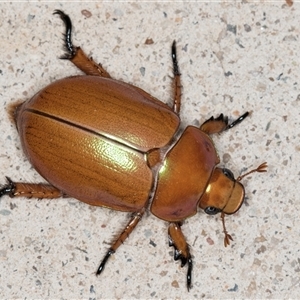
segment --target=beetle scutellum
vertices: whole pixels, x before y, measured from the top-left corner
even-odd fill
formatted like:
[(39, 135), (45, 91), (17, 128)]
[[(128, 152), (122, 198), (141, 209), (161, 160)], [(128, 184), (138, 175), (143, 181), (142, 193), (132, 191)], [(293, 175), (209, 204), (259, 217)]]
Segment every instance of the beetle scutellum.
[(71, 38), (72, 26), (70, 18), (63, 11), (55, 10), (66, 25), (65, 44), (67, 53), (63, 58), (68, 59), (87, 75), (70, 77), (54, 82), (40, 91), (29, 100), (14, 107), (14, 117), (25, 154), (38, 172), (46, 179), (49, 184), (39, 184), (17, 183), (8, 178), (8, 182), (0, 191), (0, 196), (46, 198), (73, 197), (88, 204), (133, 213), (131, 220), (107, 252), (96, 273), (100, 274), (109, 258), (134, 229), (148, 207), (155, 216), (170, 223), (168, 232), (169, 238), (169, 245), (175, 248), (174, 260), (181, 259), (181, 266), (188, 265), (187, 278), (187, 289), (191, 288), (192, 262), (189, 247), (181, 230), (181, 224), (187, 218), (197, 213), (198, 208), (204, 209), (207, 214), (221, 213), (225, 236), (224, 241), (226, 247), (232, 239), (225, 229), (224, 214), (233, 214), (240, 208), (244, 199), (244, 187), (240, 182), (243, 177), (254, 172), (265, 172), (267, 166), (265, 162), (257, 168), (235, 179), (231, 171), (216, 166), (220, 161), (210, 136), (229, 129), (246, 119), (248, 111), (229, 125), (227, 117), (222, 114), (217, 118), (211, 117), (198, 128), (190, 125), (180, 132), (180, 117), (181, 90), (180, 75), (176, 54), (176, 43), (172, 44), (173, 78), (174, 91), (173, 108), (169, 107), (139, 88), (113, 79), (102, 66), (95, 63), (79, 48), (73, 46)]

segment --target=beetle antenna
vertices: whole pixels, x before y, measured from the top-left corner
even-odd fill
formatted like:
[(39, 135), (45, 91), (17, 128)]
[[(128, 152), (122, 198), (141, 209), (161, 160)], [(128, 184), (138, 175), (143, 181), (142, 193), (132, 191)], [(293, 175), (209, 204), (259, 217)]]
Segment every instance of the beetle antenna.
[(226, 229), (225, 222), (225, 213), (223, 212), (221, 212), (221, 218), (223, 227), (223, 231), (225, 235), (224, 240), (224, 245), (226, 248), (229, 244), (230, 246), (230, 241), (233, 241), (233, 239), (231, 235), (229, 234), (228, 233)]
[(267, 162), (264, 162), (255, 169), (252, 170), (242, 175), (237, 178), (237, 181), (240, 181), (245, 177), (252, 173), (257, 172), (261, 173), (263, 172), (267, 172), (266, 167), (267, 169)]

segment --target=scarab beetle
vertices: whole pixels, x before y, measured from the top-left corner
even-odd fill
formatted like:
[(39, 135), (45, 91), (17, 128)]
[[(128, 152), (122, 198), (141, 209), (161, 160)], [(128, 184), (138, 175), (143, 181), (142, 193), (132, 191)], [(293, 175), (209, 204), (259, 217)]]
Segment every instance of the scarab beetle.
[(136, 86), (112, 79), (108, 72), (90, 58), (78, 47), (74, 47), (71, 39), (72, 25), (69, 16), (57, 9), (53, 14), (58, 14), (64, 22), (66, 27), (65, 41), (66, 54), (63, 58), (68, 59), (87, 75), (69, 77), (50, 84), (24, 103), (15, 105), (13, 115), (24, 151), (30, 162), (49, 184), (34, 184), (14, 182), (7, 177), (8, 183), (1, 188), (0, 195), (43, 198), (73, 197), (90, 205), (101, 206), (133, 214), (128, 224), (107, 252), (96, 273), (100, 274), (109, 258), (134, 229), (148, 208), (157, 217), (170, 223), (168, 233), (170, 246), (175, 248), (174, 260), (181, 260), (181, 266), (187, 265), (187, 288), (191, 288), (192, 272), (192, 261), (189, 247), (181, 230), (182, 222), (197, 213), (198, 208), (204, 209), (207, 214), (216, 214), (220, 212), (225, 235), (224, 242), (226, 247), (232, 239), (225, 229), (224, 214), (234, 214), (244, 202), (244, 187), (240, 182), (243, 177), (253, 172), (266, 172), (267, 163), (263, 163), (257, 168), (235, 179), (231, 171), (223, 168), (216, 167), (220, 161), (210, 135), (227, 130), (244, 120), (248, 116), (248, 111), (231, 123), (221, 114), (218, 118), (211, 117), (199, 127), (189, 126), (181, 130), (179, 117), (181, 98), (180, 74), (177, 60), (175, 40), (172, 45), (173, 79), (174, 90), (173, 107), (168, 106)]

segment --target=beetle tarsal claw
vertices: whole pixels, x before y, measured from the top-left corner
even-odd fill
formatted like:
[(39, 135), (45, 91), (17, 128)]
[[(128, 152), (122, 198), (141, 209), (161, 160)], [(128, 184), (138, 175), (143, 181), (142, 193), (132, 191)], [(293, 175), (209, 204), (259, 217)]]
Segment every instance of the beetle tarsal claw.
[(255, 169), (252, 170), (244, 174), (239, 176), (237, 179), (237, 181), (240, 181), (245, 177), (251, 174), (252, 173), (256, 172), (260, 173), (267, 172), (267, 162), (264, 162)]

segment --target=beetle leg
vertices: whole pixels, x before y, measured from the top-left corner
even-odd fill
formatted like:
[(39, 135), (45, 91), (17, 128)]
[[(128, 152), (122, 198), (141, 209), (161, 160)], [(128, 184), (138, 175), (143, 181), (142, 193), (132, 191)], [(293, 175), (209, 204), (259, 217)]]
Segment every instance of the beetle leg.
[(55, 10), (53, 14), (58, 14), (65, 24), (66, 28), (65, 39), (65, 48), (67, 52), (61, 59), (69, 59), (72, 63), (86, 74), (89, 75), (111, 78), (110, 74), (103, 68), (101, 64), (95, 63), (92, 58), (89, 58), (83, 51), (80, 47), (74, 47), (72, 40), (72, 23), (70, 17), (60, 10)]
[(230, 129), (244, 120), (249, 114), (249, 112), (244, 113), (244, 114), (234, 121), (232, 123), (228, 124), (228, 117), (221, 114), (216, 118), (212, 117), (204, 122), (200, 127), (201, 130), (208, 134), (220, 133), (225, 130)]
[(242, 122), (249, 114), (249, 112), (245, 112), (244, 114), (230, 124), (227, 125), (226, 130), (229, 129), (230, 129), (236, 125)]
[(145, 211), (144, 207), (141, 211), (134, 213), (132, 217), (127, 225), (123, 231), (114, 243), (107, 252), (98, 268), (96, 272), (96, 275), (100, 275), (102, 271), (103, 271), (107, 261), (109, 259), (111, 255), (115, 253), (117, 249), (128, 237), (137, 225), (141, 219)]
[(173, 108), (174, 112), (178, 114), (180, 113), (181, 99), (181, 87), (180, 73), (178, 65), (176, 49), (176, 41), (173, 41), (172, 46), (172, 52), (173, 72), (173, 85), (174, 91)]
[(23, 197), (32, 198), (45, 199), (43, 198), (51, 199), (63, 197), (67, 196), (64, 194), (59, 190), (53, 186), (48, 184), (41, 184), (43, 183), (38, 184), (26, 183), (14, 182), (8, 177), (6, 177), (7, 181), (7, 184), (3, 186), (0, 190), (0, 197), (7, 195), (11, 197), (11, 198), (16, 197)]
[(228, 117), (227, 117), (222, 114), (220, 114), (220, 116), (216, 118), (212, 117), (204, 122), (200, 127), (200, 130), (204, 131), (205, 133), (210, 134), (219, 133), (226, 129), (226, 128), (228, 124)]
[(181, 230), (180, 225), (179, 223), (171, 223), (169, 226), (168, 232), (169, 240), (169, 246), (173, 246), (175, 250), (174, 257), (175, 261), (180, 259), (181, 261), (181, 267), (185, 266), (187, 262), (188, 265), (187, 278), (187, 289), (189, 290), (191, 287), (192, 268), (193, 266), (192, 259), (190, 254), (189, 247), (183, 234)]

